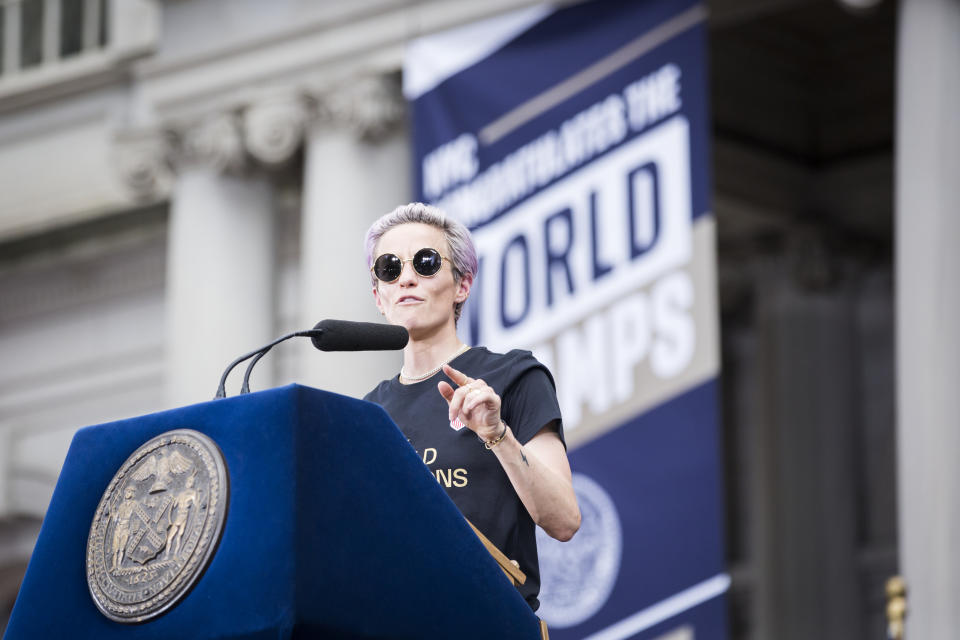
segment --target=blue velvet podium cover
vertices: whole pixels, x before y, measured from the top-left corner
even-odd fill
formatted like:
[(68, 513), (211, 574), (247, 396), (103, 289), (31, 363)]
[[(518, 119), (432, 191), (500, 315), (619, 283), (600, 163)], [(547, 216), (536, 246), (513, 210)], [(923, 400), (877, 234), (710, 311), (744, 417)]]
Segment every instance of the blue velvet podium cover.
[[(81, 429), (73, 439), (8, 626), (6, 638), (258, 638), (539, 638), (538, 620), (501, 571), (401, 433), (379, 406), (294, 384), (285, 387)], [(222, 449), (230, 478), (230, 501), (222, 538), (208, 568), (181, 603), (157, 619), (134, 625), (112, 622), (98, 611), (87, 588), (85, 551), (92, 517), (108, 483), (129, 455), (148, 439), (175, 428), (190, 428), (210, 436)]]

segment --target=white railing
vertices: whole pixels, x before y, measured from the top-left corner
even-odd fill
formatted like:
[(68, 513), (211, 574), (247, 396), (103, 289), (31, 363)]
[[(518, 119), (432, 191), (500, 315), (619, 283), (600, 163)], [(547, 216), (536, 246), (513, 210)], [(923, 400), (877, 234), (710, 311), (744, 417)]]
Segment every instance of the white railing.
[(64, 59), (97, 51), (107, 46), (107, 35), (102, 27), (106, 0), (0, 0), (3, 28), (0, 34), (2, 61), (0, 68), (0, 82), (15, 74), (26, 73), (35, 68), (49, 67), (57, 64)]

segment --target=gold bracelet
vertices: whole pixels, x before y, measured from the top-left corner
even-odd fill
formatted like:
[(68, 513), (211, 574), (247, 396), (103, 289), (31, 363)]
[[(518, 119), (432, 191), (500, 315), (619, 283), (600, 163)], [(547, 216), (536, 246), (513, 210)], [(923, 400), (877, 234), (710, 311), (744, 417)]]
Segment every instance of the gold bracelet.
[(484, 447), (489, 450), (501, 442), (505, 436), (507, 430), (507, 426), (505, 422), (501, 420), (501, 422), (503, 425), (503, 429), (501, 433), (498, 437), (493, 440), (489, 441), (483, 441)]

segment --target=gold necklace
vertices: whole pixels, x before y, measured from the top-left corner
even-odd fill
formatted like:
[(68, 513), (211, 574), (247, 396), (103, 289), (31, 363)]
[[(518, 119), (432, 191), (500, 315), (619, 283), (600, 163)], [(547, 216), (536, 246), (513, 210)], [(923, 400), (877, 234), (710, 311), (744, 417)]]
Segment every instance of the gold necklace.
[(448, 363), (463, 353), (470, 348), (468, 344), (462, 344), (457, 351), (450, 356), (435, 368), (428, 372), (419, 376), (411, 376), (405, 373), (404, 369), (402, 366), (399, 376), (411, 382), (416, 382), (424, 380), (430, 377), (440, 371), (444, 365)]

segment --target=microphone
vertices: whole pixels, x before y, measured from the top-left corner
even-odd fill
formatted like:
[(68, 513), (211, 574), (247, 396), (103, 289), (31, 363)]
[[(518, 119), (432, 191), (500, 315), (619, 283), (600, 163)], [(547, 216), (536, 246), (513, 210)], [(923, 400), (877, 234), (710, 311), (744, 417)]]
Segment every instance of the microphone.
[(237, 365), (246, 360), (253, 358), (245, 372), (241, 394), (249, 393), (249, 378), (255, 365), (273, 346), (293, 337), (310, 337), (314, 346), (321, 351), (348, 351), (397, 350), (405, 347), (409, 338), (406, 328), (400, 326), (374, 323), (327, 319), (317, 323), (313, 329), (290, 333), (260, 348), (250, 352), (234, 360), (223, 373), (214, 399), (226, 397), (225, 385), (228, 375)]
[(377, 323), (361, 322), (327, 319), (318, 323), (313, 330), (320, 333), (312, 338), (312, 344), (321, 351), (355, 351), (396, 350), (403, 349), (407, 344), (409, 337), (407, 330), (403, 326)]

